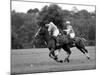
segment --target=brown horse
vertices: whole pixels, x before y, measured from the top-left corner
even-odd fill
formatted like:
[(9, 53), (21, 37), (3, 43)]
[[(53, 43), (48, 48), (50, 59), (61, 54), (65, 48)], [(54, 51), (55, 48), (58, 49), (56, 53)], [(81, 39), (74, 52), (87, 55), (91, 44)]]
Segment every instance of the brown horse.
[[(54, 38), (50, 35), (49, 34), (47, 28), (43, 27), (39, 28), (39, 29), (37, 33), (36, 32), (35, 38), (39, 38), (41, 36), (45, 41), (49, 50), (50, 50), (49, 56), (58, 62), (63, 62), (63, 60), (58, 60), (57, 55), (58, 57), (58, 52), (56, 55), (55, 52), (56, 51), (62, 48), (68, 55), (64, 60), (65, 63), (66, 61), (69, 62), (69, 58), (71, 54), (71, 52), (70, 48), (75, 47), (79, 49), (77, 50), (79, 50), (84, 54), (85, 54), (88, 59), (90, 59), (88, 52), (88, 51), (85, 47), (84, 40), (82, 38), (78, 37), (75, 38), (74, 46), (73, 47), (73, 43), (69, 42), (72, 40), (69, 41), (68, 37), (67, 39), (66, 37), (67, 42), (63, 42), (58, 46), (55, 44), (57, 43)], [(62, 36), (62, 35), (61, 34), (61, 36)]]

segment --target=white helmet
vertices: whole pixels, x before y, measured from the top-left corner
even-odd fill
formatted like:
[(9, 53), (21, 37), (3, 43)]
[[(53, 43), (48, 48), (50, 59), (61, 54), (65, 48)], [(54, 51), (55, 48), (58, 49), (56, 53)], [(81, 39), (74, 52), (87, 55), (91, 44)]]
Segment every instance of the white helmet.
[(66, 24), (70, 24), (70, 21), (66, 21)]

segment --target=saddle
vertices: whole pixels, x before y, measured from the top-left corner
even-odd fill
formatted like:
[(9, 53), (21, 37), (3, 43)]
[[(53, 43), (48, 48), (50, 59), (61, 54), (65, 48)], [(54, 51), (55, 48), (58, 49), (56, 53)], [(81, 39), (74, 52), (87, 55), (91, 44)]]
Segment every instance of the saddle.
[(58, 35), (57, 40), (56, 38), (57, 42), (57, 43), (61, 44), (65, 44), (65, 43), (71, 46), (75, 46), (75, 38), (71, 39), (69, 36), (63, 35)]
[(58, 37), (52, 36), (53, 39), (55, 39), (57, 47), (59, 45), (65, 44), (65, 43), (71, 46), (72, 44), (72, 46), (75, 45), (75, 39), (71, 39), (70, 36), (68, 36), (64, 34), (59, 34), (61, 35), (56, 36)]
[(58, 35), (57, 38), (57, 43), (61, 44), (68, 43), (68, 39), (66, 35)]

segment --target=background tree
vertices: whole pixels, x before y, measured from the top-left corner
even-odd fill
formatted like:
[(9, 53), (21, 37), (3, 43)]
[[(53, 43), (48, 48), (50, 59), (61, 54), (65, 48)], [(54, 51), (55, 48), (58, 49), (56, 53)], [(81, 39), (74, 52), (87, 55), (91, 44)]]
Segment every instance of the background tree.
[[(12, 30), (11, 28), (12, 32), (10, 33), (12, 33), (11, 37), (12, 35), (12, 41), (13, 43), (12, 44), (16, 43), (20, 43), (20, 45), (24, 48), (32, 48), (34, 44), (34, 40), (35, 42), (34, 37), (34, 36), (36, 32), (36, 31), (38, 28), (36, 17), (36, 15), (34, 14), (30, 14), (22, 13), (12, 12), (12, 16), (11, 20), (12, 22), (11, 23), (12, 27), (11, 25)], [(17, 42), (13, 40), (16, 39), (17, 39)], [(16, 47), (15, 48), (16, 50)]]
[(28, 13), (32, 13), (30, 14), (34, 13), (32, 14), (37, 13), (40, 11), (36, 8), (34, 9), (30, 9), (26, 12)]
[[(96, 33), (96, 11), (92, 12), (88, 12), (87, 10), (77, 10), (77, 12), (72, 13), (72, 11), (67, 10), (63, 10), (62, 8), (57, 5), (53, 4), (48, 5), (50, 6), (44, 6), (40, 11), (36, 8), (34, 9), (30, 9), (25, 13), (17, 12), (13, 10), (11, 13), (11, 44), (12, 49), (27, 48), (31, 48), (36, 47), (41, 48), (46, 47), (44, 40), (41, 38), (40, 38), (36, 40), (34, 37), (35, 34), (40, 26), (44, 26), (45, 24), (50, 22), (50, 21), (54, 22), (55, 25), (60, 29), (64, 29), (66, 26), (65, 21), (69, 20), (70, 22), (71, 20), (71, 25), (72, 25), (75, 31), (76, 36), (84, 38), (87, 40), (87, 45), (95, 45)], [(75, 10), (77, 9), (75, 6)]]
[(39, 24), (40, 26), (43, 25), (41, 26), (45, 25), (45, 24), (50, 22), (51, 21), (59, 28), (63, 28), (63, 17), (61, 12), (62, 10), (58, 5), (52, 4), (50, 6), (46, 6), (43, 8), (42, 9), (39, 14), (40, 14), (39, 18), (40, 16), (39, 20)]

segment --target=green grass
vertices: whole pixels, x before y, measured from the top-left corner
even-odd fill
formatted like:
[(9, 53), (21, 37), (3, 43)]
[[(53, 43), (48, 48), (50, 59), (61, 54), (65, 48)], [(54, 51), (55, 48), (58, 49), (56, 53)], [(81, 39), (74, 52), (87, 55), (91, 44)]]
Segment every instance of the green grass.
[[(46, 48), (36, 49), (27, 49), (15, 50), (11, 50), (11, 73), (14, 74), (30, 73), (45, 72), (61, 71), (65, 71), (80, 70), (95, 69), (96, 67), (95, 60), (96, 60), (95, 56), (96, 51), (94, 46), (90, 46), (92, 47), (85, 47), (88, 49), (90, 56), (91, 60), (90, 61), (86, 59), (85, 55), (81, 53), (78, 49), (74, 48), (71, 49), (72, 53), (70, 57), (70, 61), (69, 63), (65, 62), (67, 63), (58, 63), (56, 62), (48, 56), (49, 52), (50, 51)], [(67, 54), (62, 49), (61, 52), (60, 52), (58, 57), (60, 58), (58, 59), (63, 59), (65, 58)]]

